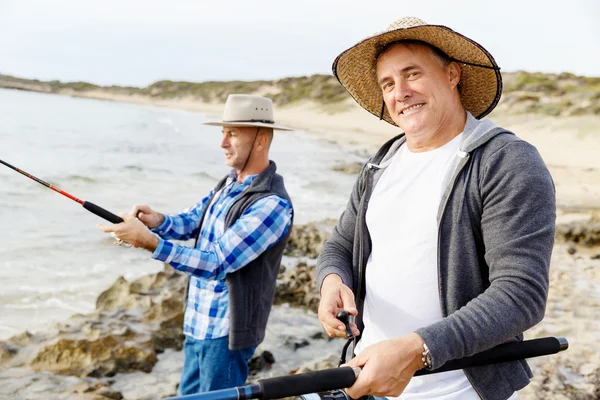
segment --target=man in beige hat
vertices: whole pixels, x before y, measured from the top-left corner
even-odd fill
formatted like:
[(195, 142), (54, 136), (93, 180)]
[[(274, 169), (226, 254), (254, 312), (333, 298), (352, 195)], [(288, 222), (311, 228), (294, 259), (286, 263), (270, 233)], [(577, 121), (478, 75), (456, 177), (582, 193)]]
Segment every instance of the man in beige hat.
[[(180, 214), (167, 216), (152, 210), (148, 205), (136, 205), (123, 223), (100, 228), (106, 232), (112, 232), (118, 239), (118, 244), (125, 243), (152, 251), (152, 258), (171, 264), (173, 268), (190, 275), (184, 323), (185, 342), (184, 347), (185, 360), (178, 392), (185, 395), (243, 385), (248, 375), (248, 363), (257, 345), (262, 342), (274, 295), (275, 285), (281, 259), (293, 222), (292, 203), (285, 189), (283, 178), (277, 174), (275, 163), (269, 160), (269, 152), (274, 130), (291, 130), (274, 122), (272, 101), (266, 97), (236, 94), (228, 96), (222, 121), (205, 123), (222, 127), (223, 138), (221, 144), (227, 166), (231, 167), (231, 173), (222, 179), (204, 199)], [(177, 244), (169, 240), (187, 240), (196, 237), (196, 243), (193, 248)]]
[(329, 336), (345, 337), (343, 325), (335, 316), (342, 309), (357, 317), (352, 333), (360, 336), (350, 366), (363, 368), (357, 380), (347, 392), (353, 399), (367, 394), (408, 399), (516, 399), (516, 391), (527, 385), (532, 373), (524, 360), (415, 377), (413, 373), (422, 368), (437, 369), (450, 360), (462, 358), (506, 342), (522, 340), (522, 333), (543, 319), (548, 289), (548, 272), (554, 236), (555, 196), (552, 178), (535, 148), (489, 120), (482, 120), (498, 103), (501, 93), (501, 75), (493, 58), (482, 46), (444, 26), (430, 25), (415, 18), (404, 18), (340, 54), (333, 64), (333, 73), (361, 106), (403, 131), (384, 145), (361, 171), (347, 207), (320, 256), (316, 275), (322, 298), (318, 315)]

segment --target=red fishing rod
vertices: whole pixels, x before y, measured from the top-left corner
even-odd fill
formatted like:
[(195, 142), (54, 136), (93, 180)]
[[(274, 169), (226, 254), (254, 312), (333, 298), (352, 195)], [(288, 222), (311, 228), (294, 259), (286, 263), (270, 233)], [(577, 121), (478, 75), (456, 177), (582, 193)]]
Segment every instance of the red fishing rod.
[(59, 188), (44, 181), (20, 169), (15, 167), (10, 164), (0, 160), (0, 163), (39, 183), (57, 192), (82, 205), (85, 209), (102, 218), (114, 224), (123, 222), (123, 219), (116, 215), (103, 208), (88, 201), (82, 200), (64, 191)]

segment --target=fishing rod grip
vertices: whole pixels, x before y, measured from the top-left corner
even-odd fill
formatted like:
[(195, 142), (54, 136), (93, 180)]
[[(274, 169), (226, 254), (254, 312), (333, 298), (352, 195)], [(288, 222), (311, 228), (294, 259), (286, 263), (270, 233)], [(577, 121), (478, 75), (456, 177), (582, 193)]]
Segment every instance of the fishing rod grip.
[(354, 369), (350, 367), (340, 367), (329, 369), (316, 371), (300, 374), (264, 379), (258, 381), (262, 389), (262, 394), (261, 399), (265, 400), (296, 396), (299, 394), (328, 391), (352, 386), (356, 379), (359, 369)]
[(122, 218), (95, 204), (87, 201), (83, 202), (83, 207), (87, 210), (104, 219), (114, 224), (117, 224), (123, 222)]
[(505, 343), (495, 347), (468, 357), (450, 361), (439, 368), (432, 370), (421, 369), (414, 374), (416, 376), (461, 369), (478, 366), (521, 360), (529, 358), (553, 354), (566, 350), (568, 347), (568, 341), (562, 337), (548, 337), (518, 342)]

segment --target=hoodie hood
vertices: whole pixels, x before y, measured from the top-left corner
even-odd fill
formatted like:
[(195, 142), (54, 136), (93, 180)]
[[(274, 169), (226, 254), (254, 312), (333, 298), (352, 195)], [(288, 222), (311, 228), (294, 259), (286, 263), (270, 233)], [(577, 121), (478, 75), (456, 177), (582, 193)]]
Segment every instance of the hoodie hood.
[[(512, 133), (498, 126), (490, 120), (478, 120), (474, 118), (470, 112), (466, 112), (467, 117), (462, 139), (459, 148), (459, 153), (456, 157), (463, 158), (466, 156), (460, 153), (469, 153), (484, 144), (495, 136), (501, 133)], [(405, 133), (401, 134), (391, 139), (383, 145), (369, 162), (370, 165), (379, 169), (387, 167), (398, 150), (406, 141)]]
[[(452, 189), (455, 180), (462, 169), (467, 163), (470, 157), (470, 153), (486, 143), (497, 135), (506, 133), (512, 134), (512, 132), (498, 126), (490, 120), (478, 120), (472, 116), (470, 112), (466, 112), (466, 122), (459, 148), (446, 173), (443, 182), (443, 194), (440, 203), (440, 207), (438, 215), (439, 220), (447, 199)], [(394, 156), (402, 145), (407, 141), (404, 132), (385, 143), (371, 160), (367, 163), (367, 167), (375, 170), (373, 177), (373, 186), (376, 185), (386, 167), (390, 165)]]

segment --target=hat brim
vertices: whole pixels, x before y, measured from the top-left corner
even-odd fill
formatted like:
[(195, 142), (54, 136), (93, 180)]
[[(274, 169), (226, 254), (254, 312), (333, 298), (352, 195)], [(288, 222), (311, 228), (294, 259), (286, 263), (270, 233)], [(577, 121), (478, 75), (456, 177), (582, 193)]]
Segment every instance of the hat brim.
[(502, 90), (502, 78), (498, 66), (490, 53), (477, 43), (445, 26), (437, 25), (420, 25), (411, 27), (386, 31), (367, 38), (341, 53), (335, 60), (332, 67), (333, 73), (358, 104), (373, 114), (391, 124), (396, 125), (385, 106), (382, 116), (383, 96), (376, 77), (376, 58), (383, 47), (391, 43), (402, 40), (416, 40), (428, 43), (438, 48), (450, 57), (458, 62), (461, 68), (460, 95), (464, 108), (479, 120), (491, 112), (499, 102)]
[(213, 121), (209, 122), (206, 122), (202, 125), (219, 126), (245, 127), (262, 127), (271, 128), (275, 130), (288, 131), (293, 131), (293, 129), (282, 125), (265, 123), (259, 122), (251, 122), (237, 123), (218, 121)]

